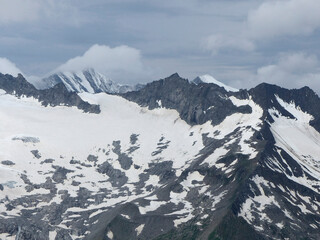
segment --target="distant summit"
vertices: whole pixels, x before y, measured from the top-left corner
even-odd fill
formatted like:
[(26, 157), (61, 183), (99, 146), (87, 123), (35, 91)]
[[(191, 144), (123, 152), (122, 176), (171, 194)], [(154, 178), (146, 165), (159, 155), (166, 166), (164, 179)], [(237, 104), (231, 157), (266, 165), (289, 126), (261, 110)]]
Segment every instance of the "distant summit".
[(94, 69), (90, 68), (82, 71), (74, 72), (67, 71), (63, 72), (54, 73), (48, 77), (32, 82), (38, 89), (45, 89), (50, 88), (58, 83), (63, 83), (69, 91), (78, 93), (82, 92), (95, 93), (103, 92), (110, 93), (122, 93), (137, 90), (144, 86), (140, 84), (132, 86), (128, 85), (122, 85), (114, 82), (102, 74), (97, 72)]
[(203, 75), (194, 79), (192, 82), (196, 84), (202, 83), (206, 83), (211, 84), (209, 83), (215, 84), (219, 86), (224, 88), (226, 91), (233, 92), (238, 92), (239, 90), (235, 88), (228, 86), (221, 82), (215, 79), (215, 78), (210, 75)]
[(64, 84), (60, 83), (55, 84), (54, 86), (48, 89), (38, 90), (30, 83), (20, 74), (16, 77), (9, 74), (4, 74), (0, 73), (0, 89), (5, 93), (13, 95), (17, 97), (31, 97), (38, 100), (44, 106), (73, 106), (86, 112), (91, 113), (100, 113), (100, 109), (98, 105), (93, 105), (81, 99), (77, 93), (68, 91)]

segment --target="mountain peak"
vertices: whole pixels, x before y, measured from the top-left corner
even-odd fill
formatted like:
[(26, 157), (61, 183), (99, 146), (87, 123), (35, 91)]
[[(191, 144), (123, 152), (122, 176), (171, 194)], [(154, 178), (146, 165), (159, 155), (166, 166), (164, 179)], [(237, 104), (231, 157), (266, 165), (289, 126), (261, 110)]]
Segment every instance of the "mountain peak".
[(82, 93), (80, 92), (97, 93), (103, 92), (110, 93), (121, 93), (129, 91), (137, 90), (137, 89), (141, 88), (141, 85), (132, 86), (126, 85), (122, 85), (112, 81), (112, 80), (100, 73), (96, 71), (92, 68), (86, 68), (80, 71), (71, 71), (57, 72), (35, 83), (36, 87), (40, 89), (45, 89), (50, 88), (59, 83), (63, 83), (69, 91), (73, 92)]
[(172, 78), (181, 78), (179, 74), (177, 72), (175, 73), (174, 73), (168, 77), (169, 79)]
[(52, 87), (48, 89), (40, 90), (36, 89), (33, 85), (26, 80), (22, 74), (19, 74), (15, 77), (9, 74), (4, 74), (6, 75), (0, 73), (0, 89), (2, 89), (7, 93), (19, 97), (24, 96), (28, 97), (32, 97), (38, 100), (42, 105), (47, 106), (47, 105), (54, 106), (66, 105), (67, 106), (75, 106), (79, 109), (92, 113), (99, 113), (100, 109), (98, 105), (92, 105), (82, 100), (77, 94), (73, 92), (69, 92), (66, 87), (63, 83), (58, 83)]
[(192, 81), (193, 83), (197, 84), (201, 83), (214, 84), (224, 88), (226, 91), (231, 92), (238, 92), (239, 90), (235, 88), (228, 86), (221, 82), (217, 80), (213, 77), (210, 75), (206, 74), (206, 75), (199, 76)]

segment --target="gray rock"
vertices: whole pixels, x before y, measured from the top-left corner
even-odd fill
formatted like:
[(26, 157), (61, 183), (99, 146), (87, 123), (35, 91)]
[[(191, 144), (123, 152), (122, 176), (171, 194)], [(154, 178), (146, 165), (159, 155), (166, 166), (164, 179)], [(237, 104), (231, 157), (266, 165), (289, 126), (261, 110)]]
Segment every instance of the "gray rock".
[(98, 157), (93, 155), (89, 155), (87, 158), (88, 161), (91, 162), (97, 162), (98, 161)]
[(39, 138), (35, 137), (32, 137), (25, 136), (21, 137), (15, 137), (11, 139), (16, 141), (19, 140), (20, 140), (25, 143), (38, 143), (40, 142)]
[(128, 179), (125, 174), (125, 173), (117, 169), (115, 169), (110, 165), (108, 161), (105, 161), (104, 163), (100, 165), (97, 171), (100, 173), (105, 174), (110, 178), (109, 180), (112, 184), (114, 186), (118, 187), (122, 186), (126, 183)]
[(71, 170), (70, 170), (63, 167), (57, 166), (53, 166), (54, 169), (55, 167), (55, 171), (52, 177), (53, 180), (58, 183), (63, 183), (63, 181), (67, 178), (67, 174), (75, 171)]
[(1, 161), (1, 164), (9, 166), (15, 165), (15, 163), (9, 160), (3, 160), (5, 161)]
[(34, 156), (35, 158), (40, 159), (41, 157), (41, 155), (39, 151), (37, 150), (31, 150), (31, 152)]

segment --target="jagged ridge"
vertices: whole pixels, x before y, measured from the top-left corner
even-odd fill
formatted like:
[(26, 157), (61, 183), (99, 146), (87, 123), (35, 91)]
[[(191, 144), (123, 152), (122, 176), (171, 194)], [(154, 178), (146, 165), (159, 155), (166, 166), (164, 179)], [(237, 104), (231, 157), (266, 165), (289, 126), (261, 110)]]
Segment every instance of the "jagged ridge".
[(29, 97), (33, 97), (37, 99), (45, 106), (49, 105), (52, 106), (66, 105), (67, 106), (75, 106), (80, 109), (86, 112), (95, 113), (100, 113), (99, 105), (92, 105), (84, 101), (75, 93), (68, 91), (65, 86), (61, 83), (55, 84), (52, 88), (43, 90), (38, 90), (31, 84), (20, 74), (15, 78), (9, 74), (4, 75), (0, 73), (0, 88), (4, 90), (9, 94), (13, 94), (20, 97), (23, 96)]
[(140, 89), (145, 85), (139, 84), (132, 86), (126, 85), (122, 85), (114, 82), (102, 74), (97, 72), (93, 69), (89, 68), (91, 69), (86, 69), (82, 71), (76, 72), (61, 72), (55, 73), (41, 80), (37, 85), (41, 88), (49, 88), (59, 83), (63, 83), (69, 91), (80, 93), (81, 92), (98, 93), (102, 92), (111, 93), (122, 93), (130, 91), (135, 91)]

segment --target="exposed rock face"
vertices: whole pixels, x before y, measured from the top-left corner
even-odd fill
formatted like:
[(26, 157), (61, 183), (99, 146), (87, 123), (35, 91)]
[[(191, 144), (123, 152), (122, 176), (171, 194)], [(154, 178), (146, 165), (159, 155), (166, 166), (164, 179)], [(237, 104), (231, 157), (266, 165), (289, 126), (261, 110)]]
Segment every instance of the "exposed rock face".
[(45, 106), (49, 105), (52, 106), (66, 105), (67, 106), (75, 106), (80, 109), (86, 112), (93, 113), (100, 113), (99, 105), (92, 105), (88, 103), (83, 101), (77, 94), (73, 92), (69, 92), (64, 85), (65, 84), (60, 83), (56, 85), (49, 89), (41, 90), (36, 89), (33, 85), (26, 81), (26, 80), (20, 73), (17, 78), (15, 78), (9, 74), (4, 75), (0, 73), (0, 89), (6, 90), (5, 91), (10, 94), (13, 94), (20, 97), (23, 96), (29, 97), (33, 97), (37, 99)]
[(228, 116), (236, 112), (243, 113), (250, 113), (251, 109), (248, 105), (236, 107), (228, 97), (229, 93), (225, 89), (214, 84), (199, 83), (198, 85), (190, 84), (187, 79), (182, 79), (178, 74), (174, 74), (169, 77), (158, 81), (147, 84), (145, 87), (138, 91), (125, 93), (122, 96), (127, 99), (135, 102), (142, 106), (146, 106), (150, 109), (161, 107), (178, 110), (181, 118), (191, 125), (202, 124), (210, 120), (215, 125), (220, 123)]
[[(14, 237), (18, 239), (223, 239), (320, 239), (320, 135), (319, 131), (320, 99), (311, 89), (288, 90), (269, 84), (261, 84), (253, 89), (227, 92), (224, 88), (211, 83), (191, 83), (175, 74), (167, 78), (150, 83), (138, 91), (116, 95), (100, 95), (98, 101), (101, 105), (101, 114), (77, 114), (75, 120), (66, 107), (61, 117), (54, 118), (62, 129), (57, 129), (51, 115), (43, 115), (44, 106), (33, 107), (37, 113), (31, 121), (23, 112), (19, 117), (25, 117), (23, 124), (30, 126), (26, 132), (22, 132), (21, 124), (8, 109), (0, 105), (0, 118), (8, 125), (0, 131), (1, 146), (5, 149), (0, 152), (0, 238)], [(30, 90), (16, 90), (13, 85), (0, 83), (7, 93), (25, 95), (29, 91), (37, 91), (28, 87), (23, 87)], [(50, 92), (55, 90), (50, 89), (42, 93), (49, 96), (41, 101), (45, 105), (56, 104), (54, 95), (50, 96)], [(21, 99), (17, 109), (32, 104)], [(0, 102), (11, 103), (10, 99), (0, 94)], [(36, 127), (32, 128), (32, 120), (37, 122)]]

